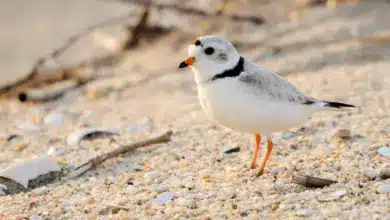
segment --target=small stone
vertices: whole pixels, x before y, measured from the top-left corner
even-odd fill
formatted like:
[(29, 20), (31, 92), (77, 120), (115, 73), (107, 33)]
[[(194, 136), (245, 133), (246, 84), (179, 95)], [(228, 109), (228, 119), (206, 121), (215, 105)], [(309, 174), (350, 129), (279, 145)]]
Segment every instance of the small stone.
[(284, 132), (283, 134), (282, 132), (281, 138), (285, 140), (288, 140), (292, 138), (293, 137), (293, 133), (291, 132)]
[(96, 201), (92, 198), (87, 198), (85, 199), (84, 199), (83, 203), (86, 204), (94, 204)]
[(273, 204), (271, 207), (271, 210), (274, 211), (275, 211), (281, 207), (277, 204)]
[(374, 179), (379, 176), (380, 172), (375, 170), (365, 170), (364, 173), (364, 175), (371, 179)]
[(160, 173), (156, 171), (152, 171), (145, 174), (145, 176), (146, 178), (153, 179), (160, 177)]
[(211, 175), (205, 174), (206, 175), (202, 175), (202, 180), (206, 183), (210, 183), (211, 181)]
[(170, 192), (165, 192), (159, 195), (153, 200), (152, 199), (152, 204), (163, 205), (174, 198), (174, 193)]
[(36, 215), (31, 215), (33, 216), (30, 216), (29, 220), (42, 220), (44, 219), (40, 216)]
[(31, 122), (26, 122), (24, 123), (18, 124), (17, 127), (22, 130), (29, 131), (35, 131), (39, 130), (39, 126)]
[(390, 157), (390, 147), (382, 147), (378, 149), (379, 154), (381, 154), (383, 156)]
[(270, 173), (273, 175), (275, 175), (287, 169), (284, 167), (275, 167), (277, 168), (273, 168)]
[(192, 206), (193, 202), (194, 201), (190, 199), (180, 198), (179, 197), (178, 201), (177, 201), (180, 206)]
[(23, 144), (19, 144), (15, 146), (15, 150), (18, 151), (23, 151), (26, 147), (27, 149), (27, 143)]
[(60, 203), (60, 207), (62, 208), (66, 208), (67, 207), (72, 206), (72, 203), (68, 201), (64, 201)]
[(301, 209), (296, 211), (296, 215), (299, 216), (303, 217), (315, 215), (319, 213), (319, 211), (315, 210), (305, 209)]
[(43, 120), (44, 124), (47, 125), (62, 125), (64, 123), (65, 117), (62, 113), (51, 113), (47, 115), (46, 115)]
[(233, 187), (227, 187), (222, 189), (223, 195), (223, 197), (227, 199), (231, 199), (235, 197), (236, 196), (236, 192)]
[(126, 128), (127, 132), (132, 133), (147, 133), (151, 132), (152, 128), (152, 124), (150, 123), (146, 123), (144, 124), (138, 124), (130, 126)]
[(64, 152), (64, 150), (58, 148), (52, 147), (50, 147), (47, 152), (48, 155), (51, 156), (59, 156), (63, 154)]
[(324, 195), (318, 198), (318, 200), (324, 202), (333, 201), (339, 199), (343, 196), (347, 194), (347, 191), (344, 189), (340, 190), (334, 192), (330, 194)]
[(229, 149), (223, 152), (226, 154), (231, 154), (237, 152), (241, 151), (240, 150), (240, 147), (237, 147)]
[(380, 186), (379, 186), (377, 190), (379, 193), (384, 194), (390, 193), (390, 184), (385, 184)]
[(34, 193), (38, 195), (40, 195), (44, 194), (50, 190), (45, 186), (42, 187), (36, 188), (33, 190), (31, 191)]
[(168, 186), (153, 186), (155, 187), (150, 187), (150, 191), (155, 192), (162, 193), (160, 192), (164, 192), (170, 189), (169, 188)]
[(340, 138), (342, 139), (346, 139), (350, 137), (350, 131), (347, 129), (340, 129), (336, 131), (334, 135), (334, 137)]

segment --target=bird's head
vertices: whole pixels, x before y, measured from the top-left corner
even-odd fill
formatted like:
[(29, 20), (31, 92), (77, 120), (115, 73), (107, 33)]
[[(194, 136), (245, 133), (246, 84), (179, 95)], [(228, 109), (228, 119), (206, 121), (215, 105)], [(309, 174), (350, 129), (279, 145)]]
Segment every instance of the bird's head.
[(188, 57), (184, 61), (180, 63), (179, 68), (191, 67), (195, 74), (195, 80), (199, 83), (203, 82), (224, 71), (232, 68), (236, 65), (240, 58), (240, 56), (237, 51), (232, 44), (228, 41), (218, 36), (212, 35), (210, 36), (206, 36), (200, 37), (193, 42), (188, 48)]

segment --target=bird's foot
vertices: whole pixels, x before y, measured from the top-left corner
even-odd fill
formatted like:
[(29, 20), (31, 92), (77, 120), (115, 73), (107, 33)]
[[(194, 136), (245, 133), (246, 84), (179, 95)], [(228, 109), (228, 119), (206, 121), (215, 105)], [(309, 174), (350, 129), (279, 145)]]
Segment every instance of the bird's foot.
[(258, 177), (264, 174), (264, 169), (260, 169), (258, 173), (257, 172), (257, 177)]

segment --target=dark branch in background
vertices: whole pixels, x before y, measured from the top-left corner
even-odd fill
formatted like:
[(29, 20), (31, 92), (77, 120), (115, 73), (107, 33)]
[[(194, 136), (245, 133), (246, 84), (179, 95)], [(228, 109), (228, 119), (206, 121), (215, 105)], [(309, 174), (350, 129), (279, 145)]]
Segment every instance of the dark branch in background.
[(124, 20), (124, 19), (128, 19), (131, 15), (131, 13), (126, 13), (128, 14), (121, 15), (117, 17), (112, 18), (97, 24), (88, 27), (79, 33), (68, 38), (63, 45), (55, 49), (49, 54), (38, 59), (32, 67), (27, 76), (20, 80), (6, 86), (0, 89), (0, 93), (5, 93), (12, 89), (28, 82), (36, 78), (40, 68), (45, 64), (48, 60), (56, 58), (62, 54), (71, 46), (81, 39), (89, 34), (93, 31), (104, 27), (116, 24)]
[(128, 35), (131, 35), (131, 37), (129, 36), (127, 37), (125, 42), (123, 43), (122, 50), (127, 50), (132, 48), (138, 44), (139, 40), (143, 33), (146, 28), (147, 23), (149, 15), (149, 5), (146, 5), (139, 21), (135, 27), (130, 27), (132, 26), (127, 27), (128, 32), (127, 30)]
[(266, 21), (263, 17), (259, 16), (247, 16), (235, 14), (226, 14), (225, 15), (224, 10), (215, 12), (216, 13), (210, 13), (203, 10), (197, 9), (195, 8), (185, 7), (178, 4), (166, 4), (156, 3), (151, 0), (105, 0), (106, 2), (113, 1), (117, 1), (125, 3), (130, 3), (142, 5), (149, 5), (161, 10), (165, 9), (172, 10), (176, 11), (180, 13), (196, 15), (201, 16), (220, 17), (220, 16), (228, 18), (237, 21), (242, 21), (251, 22), (258, 25), (264, 24)]
[[(129, 13), (112, 18), (86, 28), (77, 34), (70, 37), (59, 47), (54, 49), (51, 53), (38, 59), (32, 67), (28, 74), (20, 80), (10, 84), (4, 87), (0, 88), (0, 94), (7, 96), (12, 96), (16, 95), (21, 102), (30, 101), (48, 101), (58, 98), (71, 89), (82, 86), (90, 81), (97, 79), (99, 76), (88, 74), (85, 77), (85, 68), (96, 69), (102, 67), (112, 66), (119, 62), (122, 56), (121, 52), (129, 49), (135, 47), (138, 43), (141, 37), (154, 37), (168, 32), (170, 30), (160, 27), (146, 27), (149, 10), (145, 5), (145, 9), (138, 22), (133, 29), (130, 25), (128, 29), (130, 33), (123, 45), (124, 45), (118, 53), (105, 55), (81, 61), (77, 64), (70, 67), (58, 67), (54, 69), (44, 71), (40, 70), (48, 60), (55, 59), (60, 56), (81, 39), (95, 30), (120, 23), (127, 20), (132, 15)], [(73, 86), (69, 87), (67, 82), (60, 83), (65, 80), (73, 80)], [(49, 85), (49, 88), (43, 88), (52, 83), (56, 83), (56, 85)], [(65, 85), (64, 89), (62, 85)]]

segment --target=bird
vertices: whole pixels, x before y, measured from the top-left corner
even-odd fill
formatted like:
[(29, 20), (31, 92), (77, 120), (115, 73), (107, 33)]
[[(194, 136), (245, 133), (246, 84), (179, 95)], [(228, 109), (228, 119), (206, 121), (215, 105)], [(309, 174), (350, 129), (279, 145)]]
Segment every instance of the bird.
[(277, 73), (269, 70), (258, 65), (254, 62), (240, 55), (235, 47), (226, 39), (217, 35), (208, 35), (199, 37), (188, 46), (188, 56), (179, 64), (179, 68), (191, 67), (193, 73), (200, 104), (207, 117), (217, 124), (234, 131), (254, 134), (255, 140), (252, 159), (249, 165), (250, 169), (254, 169), (257, 165), (262, 138), (267, 138), (267, 147), (257, 176), (262, 175), (269, 159), (274, 145), (271, 138), (272, 133), (286, 131), (307, 121), (314, 113), (324, 110), (351, 108), (356, 106), (339, 102), (323, 101), (306, 95), (301, 92), (293, 85)]

